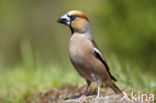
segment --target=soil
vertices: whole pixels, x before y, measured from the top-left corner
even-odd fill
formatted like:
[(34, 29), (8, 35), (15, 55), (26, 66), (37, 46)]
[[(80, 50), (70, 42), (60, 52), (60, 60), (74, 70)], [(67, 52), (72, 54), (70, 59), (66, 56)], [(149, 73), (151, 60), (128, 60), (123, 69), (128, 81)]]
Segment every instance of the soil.
[[(62, 87), (49, 90), (47, 92), (41, 93), (40, 94), (39, 98), (35, 100), (28, 100), (27, 103), (151, 103), (149, 102), (141, 102), (135, 101), (135, 102), (128, 99), (125, 99), (121, 100), (123, 96), (124, 95), (118, 95), (116, 94), (108, 87), (101, 88), (100, 95), (100, 97), (99, 98), (95, 98), (97, 93), (97, 90), (96, 85), (92, 85), (88, 90), (88, 95), (84, 98), (80, 99), (81, 96), (85, 89), (86, 85), (87, 84), (79, 84), (81, 85), (71, 86), (64, 86)], [(130, 94), (131, 92), (131, 90), (126, 88), (127, 87), (123, 87), (122, 90), (127, 93), (125, 94)]]

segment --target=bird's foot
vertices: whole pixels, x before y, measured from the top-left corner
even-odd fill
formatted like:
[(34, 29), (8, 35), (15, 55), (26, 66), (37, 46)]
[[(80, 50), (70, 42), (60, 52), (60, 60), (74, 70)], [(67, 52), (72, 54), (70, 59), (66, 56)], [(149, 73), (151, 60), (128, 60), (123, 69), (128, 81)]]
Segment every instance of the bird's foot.
[(82, 95), (80, 95), (82, 96), (77, 99), (80, 101), (86, 98), (86, 95), (84, 94)]
[(95, 99), (99, 99), (100, 97), (98, 94), (95, 98)]

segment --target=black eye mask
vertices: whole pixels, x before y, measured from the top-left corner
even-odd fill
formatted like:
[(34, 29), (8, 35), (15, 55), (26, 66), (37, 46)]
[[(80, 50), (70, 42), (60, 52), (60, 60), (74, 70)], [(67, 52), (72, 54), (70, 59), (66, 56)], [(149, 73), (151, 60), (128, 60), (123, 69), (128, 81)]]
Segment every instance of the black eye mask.
[(74, 15), (71, 15), (70, 17), (71, 21), (75, 20), (78, 16)]
[(76, 19), (78, 16), (74, 15), (68, 16), (70, 15), (66, 15), (70, 18), (70, 25), (69, 25), (71, 32), (72, 35), (74, 32), (73, 28), (71, 26), (72, 21)]

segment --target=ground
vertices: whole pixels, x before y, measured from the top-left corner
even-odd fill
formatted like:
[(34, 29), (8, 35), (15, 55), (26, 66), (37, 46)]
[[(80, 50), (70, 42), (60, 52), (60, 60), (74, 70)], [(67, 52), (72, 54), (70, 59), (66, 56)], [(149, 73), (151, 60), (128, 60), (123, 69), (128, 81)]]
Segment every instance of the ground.
[[(109, 87), (104, 87), (101, 89), (101, 93), (99, 98), (95, 98), (97, 91), (97, 89), (95, 85), (93, 84), (89, 89), (88, 95), (87, 97), (80, 100), (79, 98), (83, 92), (85, 88), (86, 85), (84, 84), (79, 84), (81, 85), (71, 86), (65, 86), (58, 88), (49, 90), (45, 92), (40, 93), (40, 94), (39, 98), (35, 99), (36, 100), (31, 100), (31, 99), (26, 102), (29, 103), (145, 103), (143, 102), (139, 102), (135, 101), (136, 102), (130, 101), (127, 98), (123, 100), (121, 100), (123, 96), (124, 95), (118, 95), (113, 92)], [(132, 89), (127, 89), (126, 87), (122, 87), (122, 90), (126, 92), (129, 97), (131, 90)], [(145, 102), (146, 103), (151, 103), (149, 102)]]

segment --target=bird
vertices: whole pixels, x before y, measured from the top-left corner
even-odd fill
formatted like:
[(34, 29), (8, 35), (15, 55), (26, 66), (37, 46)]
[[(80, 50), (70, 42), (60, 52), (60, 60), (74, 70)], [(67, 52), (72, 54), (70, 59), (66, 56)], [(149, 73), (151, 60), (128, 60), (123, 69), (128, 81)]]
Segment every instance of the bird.
[(69, 27), (71, 32), (69, 43), (69, 54), (70, 60), (73, 66), (81, 77), (83, 77), (86, 81), (87, 85), (85, 90), (82, 96), (87, 96), (87, 93), (88, 89), (92, 82), (96, 82), (97, 84), (98, 89), (97, 93), (96, 98), (99, 98), (100, 96), (100, 92), (101, 84), (103, 83), (114, 90), (114, 92), (118, 94), (122, 94), (122, 90), (114, 83), (118, 80), (111, 74), (109, 67), (102, 54), (100, 49), (99, 49), (92, 36), (92, 34), (88, 17), (82, 12), (77, 10), (72, 10), (66, 13), (62, 16), (57, 19), (57, 22), (65, 25)]

